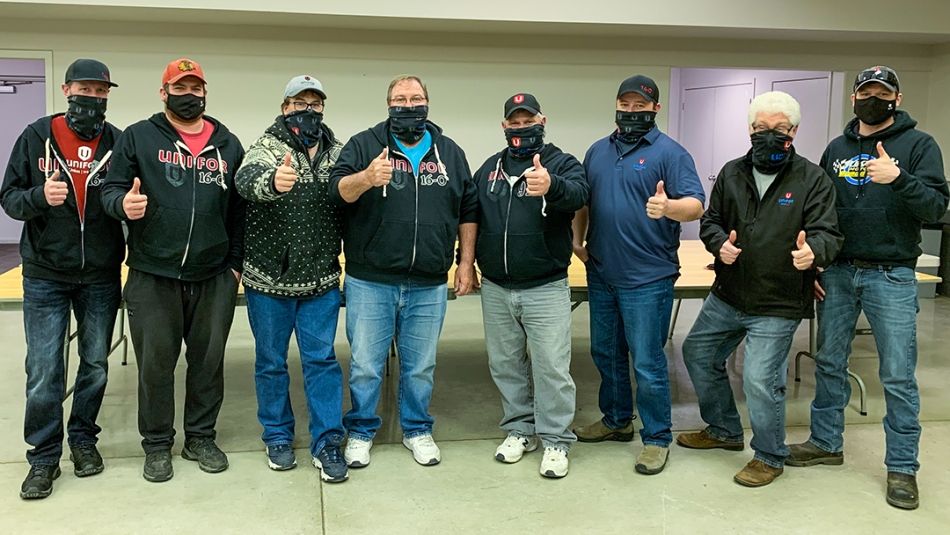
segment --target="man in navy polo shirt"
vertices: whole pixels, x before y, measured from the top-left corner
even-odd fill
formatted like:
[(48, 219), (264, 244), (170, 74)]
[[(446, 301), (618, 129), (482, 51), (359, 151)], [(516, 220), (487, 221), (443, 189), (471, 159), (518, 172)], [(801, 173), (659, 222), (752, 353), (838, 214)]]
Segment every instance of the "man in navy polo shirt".
[(591, 353), (602, 378), (598, 400), (603, 419), (574, 430), (581, 442), (629, 441), (633, 440), (633, 408), (629, 358), (631, 354), (637, 385), (637, 408), (644, 425), (640, 436), (645, 446), (636, 460), (635, 471), (650, 475), (660, 473), (666, 465), (669, 445), (672, 441), (670, 389), (664, 345), (669, 327), (675, 279), (679, 276), (678, 252), (680, 223), (698, 219), (703, 214), (704, 192), (690, 153), (656, 127), (654, 118), (660, 109), (658, 89), (653, 79), (638, 74), (621, 82), (616, 101), (616, 131), (591, 145), (583, 162), (591, 189), (589, 206), (579, 211), (574, 223), (574, 253), (586, 263), (589, 289)]

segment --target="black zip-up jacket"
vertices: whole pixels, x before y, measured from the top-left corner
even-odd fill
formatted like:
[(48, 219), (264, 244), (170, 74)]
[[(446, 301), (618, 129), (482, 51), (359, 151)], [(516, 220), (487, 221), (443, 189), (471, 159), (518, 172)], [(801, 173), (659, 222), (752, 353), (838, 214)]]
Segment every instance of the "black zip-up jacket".
[(143, 219), (128, 222), (128, 266), (154, 275), (188, 281), (206, 280), (230, 268), (240, 272), (243, 264), (245, 202), (234, 186), (234, 176), (243, 159), (244, 151), (238, 139), (219, 121), (206, 116), (215, 126), (207, 147), (194, 156), (162, 112), (151, 117), (128, 127), (117, 142), (102, 194), (104, 209), (114, 218), (126, 220), (122, 202), (137, 176), (141, 182), (141, 192), (149, 199)]
[[(307, 150), (287, 128), (283, 116), (279, 116), (258, 140), (250, 146), (235, 179), (239, 193), (248, 200), (243, 283), (248, 288), (278, 296), (305, 297), (324, 294), (334, 288), (339, 288), (342, 223), (338, 208), (330, 202), (328, 192), (330, 171), (339, 156), (342, 146), (327, 126), (323, 126), (318, 150), (312, 162)], [(290, 192), (280, 193), (273, 187), (276, 170), (288, 152), (292, 155), (292, 165), (297, 175), (297, 180)]]
[[(343, 236), (346, 273), (360, 279), (385, 283), (413, 282), (430, 285), (444, 284), (447, 280), (447, 272), (452, 265), (459, 224), (477, 222), (477, 193), (464, 152), (454, 141), (442, 134), (442, 130), (431, 121), (426, 124), (432, 138), (432, 147), (423, 159), (417, 177), (408, 159), (400, 153), (390, 134), (388, 120), (352, 137), (345, 145), (331, 173), (330, 196), (344, 211), (344, 232)], [(394, 167), (392, 179), (386, 188), (374, 187), (363, 193), (354, 203), (348, 203), (340, 196), (339, 185), (342, 178), (363, 171), (385, 148), (389, 147), (389, 157)]]
[[(834, 189), (829, 178), (821, 168), (795, 153), (793, 148), (790, 159), (768, 187), (761, 202), (752, 171), (751, 152), (744, 157), (728, 162), (720, 172), (710, 196), (709, 206), (702, 218), (700, 236), (708, 251), (716, 257), (715, 265), (716, 277), (712, 290), (716, 296), (745, 314), (799, 319), (813, 317), (815, 268), (828, 266), (838, 253), (843, 239), (838, 231)], [(814, 268), (802, 271), (795, 268), (791, 254), (795, 250), (798, 235), (803, 229), (806, 233), (806, 241), (815, 255)], [(734, 264), (724, 264), (719, 258), (719, 250), (733, 229), (737, 234), (736, 246), (742, 250)]]
[[(922, 223), (936, 222), (945, 215), (950, 197), (940, 149), (932, 136), (915, 129), (917, 123), (906, 112), (897, 111), (893, 125), (868, 137), (862, 137), (857, 133), (858, 119), (854, 119), (845, 127), (844, 134), (831, 141), (819, 162), (832, 178), (837, 192), (837, 206), (840, 229), (846, 240), (838, 258), (844, 261), (859, 260), (875, 264), (914, 267), (922, 251), (919, 246)], [(877, 141), (883, 142), (884, 149), (900, 168), (900, 176), (890, 184), (877, 184), (870, 181), (865, 168), (867, 161), (878, 157)]]
[[(575, 212), (587, 203), (590, 191), (583, 165), (573, 156), (563, 152), (553, 144), (545, 144), (540, 153), (540, 161), (551, 177), (550, 190), (542, 197), (527, 196), (524, 171), (533, 166), (533, 159), (526, 159), (517, 166), (505, 165), (511, 161), (507, 148), (488, 158), (475, 175), (479, 204), (478, 231), (476, 257), (482, 276), (494, 283), (510, 289), (533, 288), (566, 277), (572, 254), (572, 232), (571, 223)], [(508, 180), (508, 172), (519, 179), (511, 185)]]
[[(85, 212), (81, 222), (69, 169), (51, 132), (51, 122), (58, 114), (41, 118), (27, 126), (14, 145), (5, 173), (0, 196), (0, 203), (10, 217), (24, 222), (20, 246), (24, 276), (70, 283), (92, 283), (113, 281), (119, 276), (121, 263), (125, 254), (125, 242), (121, 224), (103, 212), (100, 196), (103, 180), (112, 158), (112, 149), (121, 131), (107, 122), (101, 136), (86, 183)], [(57, 169), (62, 173), (60, 178), (70, 189), (64, 204), (52, 208), (46, 201), (44, 193), (45, 180)], [(50, 161), (46, 163), (47, 144)]]

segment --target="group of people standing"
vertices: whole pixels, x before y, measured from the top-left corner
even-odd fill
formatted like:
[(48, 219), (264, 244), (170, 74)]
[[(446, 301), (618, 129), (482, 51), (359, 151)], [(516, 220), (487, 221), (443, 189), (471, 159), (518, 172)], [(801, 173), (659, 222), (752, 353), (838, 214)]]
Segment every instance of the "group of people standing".
[[(616, 130), (591, 146), (582, 162), (545, 140), (546, 117), (536, 96), (519, 92), (504, 102), (501, 126), (507, 144), (472, 174), (463, 150), (428, 118), (429, 91), (419, 76), (399, 76), (388, 85), (388, 118), (342, 143), (323, 120), (328, 93), (312, 75), (296, 76), (287, 83), (276, 119), (247, 151), (219, 120), (204, 114), (208, 85), (201, 65), (184, 57), (166, 65), (159, 94), (166, 109), (121, 131), (104, 120), (112, 80), (105, 64), (80, 58), (69, 67), (62, 88), (69, 110), (39, 120), (25, 129), (14, 148), (0, 194), (6, 213), (25, 222), (22, 243), (27, 358), (26, 438), (31, 469), (19, 493), (24, 499), (48, 497), (60, 472), (65, 387), (64, 342), (70, 307), (77, 316), (80, 362), (67, 437), (76, 476), (96, 475), (105, 467), (96, 445), (114, 319), (124, 296), (139, 373), (138, 412), (146, 480), (159, 483), (173, 477), (174, 371), (184, 341), (187, 364), (182, 457), (213, 473), (228, 469), (228, 458), (215, 443), (215, 424), (224, 394), (223, 359), (239, 284), (243, 282), (255, 345), (255, 384), (267, 462), (274, 471), (296, 467), (287, 360), (291, 335), (299, 346), (309, 418), (310, 458), (325, 482), (345, 482), (351, 469), (370, 465), (383, 379), (391, 349), (398, 355), (398, 410), (404, 445), (421, 466), (441, 462), (430, 409), (437, 349), (449, 295), (448, 272), (456, 264), (452, 289), (459, 296), (479, 290), (490, 372), (502, 398), (504, 440), (495, 451), (496, 460), (512, 464), (542, 446), (539, 474), (553, 479), (567, 475), (573, 442), (631, 441), (635, 408), (643, 424), (635, 471), (650, 475), (664, 471), (673, 440), (669, 375), (664, 351), (677, 276), (680, 223), (701, 218), (701, 238), (715, 260), (716, 281), (682, 349), (707, 429), (676, 437), (684, 448), (743, 450), (746, 444), (724, 362), (745, 338), (743, 384), (752, 424), (754, 457), (734, 478), (747, 487), (769, 484), (788, 466), (842, 463), (843, 410), (848, 400), (847, 361), (858, 313), (865, 311), (877, 338), (886, 403), (888, 502), (903, 509), (917, 507), (918, 396), (915, 378), (916, 288), (914, 274), (921, 224), (942, 218), (949, 198), (939, 147), (899, 106), (898, 75), (884, 66), (861, 71), (853, 87), (855, 117), (816, 165), (795, 153), (793, 142), (802, 116), (797, 101), (780, 91), (758, 95), (749, 106), (750, 152), (723, 167), (707, 203), (691, 154), (656, 127), (660, 91), (652, 79), (638, 75), (622, 81), (616, 95)], [(787, 447), (784, 432), (785, 379), (791, 339), (800, 321), (813, 315), (815, 294), (819, 299), (818, 383), (809, 442)], [(574, 428), (575, 386), (571, 376), (571, 304), (566, 272), (575, 254), (587, 265), (592, 356), (600, 374), (600, 420)], [(343, 413), (343, 375), (333, 348), (340, 306), (345, 303), (346, 334), (351, 350), (348, 412)], [(120, 266), (128, 248), (129, 277), (121, 291)], [(341, 242), (346, 274), (341, 293)], [(630, 369), (638, 386), (634, 401)]]

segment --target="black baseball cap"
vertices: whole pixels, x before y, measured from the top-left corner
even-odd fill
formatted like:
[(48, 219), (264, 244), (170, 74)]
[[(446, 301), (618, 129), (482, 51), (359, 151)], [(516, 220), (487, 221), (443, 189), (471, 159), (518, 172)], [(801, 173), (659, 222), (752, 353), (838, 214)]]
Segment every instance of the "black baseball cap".
[(635, 75), (624, 80), (620, 85), (617, 95), (618, 100), (624, 94), (631, 92), (637, 93), (655, 103), (659, 103), (659, 90), (653, 79), (643, 75)]
[(512, 113), (518, 110), (526, 110), (534, 115), (541, 114), (541, 108), (539, 103), (533, 95), (526, 93), (518, 93), (507, 99), (504, 105), (504, 118), (509, 118)]
[(857, 76), (854, 83), (853, 90), (855, 92), (865, 84), (873, 82), (879, 83), (883, 85), (893, 92), (899, 92), (899, 79), (895, 70), (885, 66), (874, 66), (863, 70)]
[(107, 83), (110, 87), (118, 87), (118, 85), (112, 82), (108, 67), (102, 62), (92, 59), (81, 59), (76, 60), (67, 68), (65, 76), (65, 83), (77, 81), (98, 81)]

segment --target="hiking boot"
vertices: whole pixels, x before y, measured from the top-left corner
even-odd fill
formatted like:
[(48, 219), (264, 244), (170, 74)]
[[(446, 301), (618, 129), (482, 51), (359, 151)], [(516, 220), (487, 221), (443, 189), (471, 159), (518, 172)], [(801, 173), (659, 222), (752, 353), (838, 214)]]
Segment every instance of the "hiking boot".
[(723, 449), (731, 451), (742, 451), (744, 448), (744, 442), (740, 441), (724, 441), (712, 436), (705, 429), (697, 432), (687, 433), (681, 433), (677, 436), (676, 443), (682, 447), (693, 449)]
[(50, 496), (53, 490), (53, 481), (61, 475), (60, 465), (56, 465), (37, 465), (31, 466), (27, 476), (21, 486), (20, 497), (25, 500), (36, 499), (41, 499)]
[(410, 438), (403, 438), (403, 445), (412, 451), (414, 459), (418, 464), (425, 466), (430, 466), (438, 464), (441, 460), (441, 454), (439, 448), (432, 438), (431, 433)]
[(639, 473), (647, 475), (654, 475), (662, 472), (666, 465), (670, 448), (657, 445), (647, 444), (643, 448), (636, 461), (635, 470)]
[(539, 471), (542, 476), (555, 479), (564, 477), (568, 474), (569, 468), (569, 463), (566, 451), (555, 447), (545, 447)]
[(270, 446), (266, 446), (265, 450), (268, 461), (269, 468), (276, 471), (284, 471), (294, 469), (297, 465), (295, 455), (291, 444), (278, 444)]
[(748, 487), (759, 487), (767, 485), (771, 483), (782, 474), (784, 469), (782, 467), (776, 468), (754, 458), (739, 472), (734, 477), (734, 481), (739, 484)]
[(536, 451), (540, 442), (536, 436), (526, 437), (513, 434), (509, 434), (502, 444), (497, 447), (495, 454), (495, 459), (504, 463), (516, 463), (522, 458), (524, 453)]
[(164, 482), (170, 480), (173, 476), (172, 458), (170, 450), (162, 450), (154, 452), (147, 453), (145, 460), (143, 474), (144, 479), (150, 482)]
[(218, 473), (227, 469), (229, 465), (227, 457), (224, 452), (219, 449), (212, 438), (193, 438), (187, 439), (181, 454), (184, 459), (198, 462), (200, 469), (208, 473)]
[(915, 475), (896, 472), (888, 472), (887, 479), (887, 492), (886, 497), (887, 503), (895, 507), (908, 510), (916, 509), (919, 505), (919, 493)]
[(610, 441), (629, 442), (634, 439), (634, 427), (632, 421), (622, 428), (617, 429), (613, 429), (607, 426), (603, 422), (603, 418), (586, 426), (578, 427), (573, 430), (577, 437), (578, 441), (585, 442), (595, 442)]
[(789, 457), (785, 461), (786, 465), (794, 467), (805, 467), (823, 464), (830, 465), (839, 465), (843, 464), (843, 452), (834, 453), (825, 451), (809, 441), (799, 444), (789, 445), (790, 453)]
[(74, 465), (74, 472), (77, 477), (85, 477), (95, 475), (100, 473), (104, 470), (104, 466), (102, 458), (94, 444), (71, 447), (70, 459)]
[(343, 454), (339, 446), (335, 445), (326, 445), (317, 456), (312, 459), (313, 465), (320, 470), (321, 480), (330, 483), (338, 483), (348, 480), (348, 475), (347, 464)]

